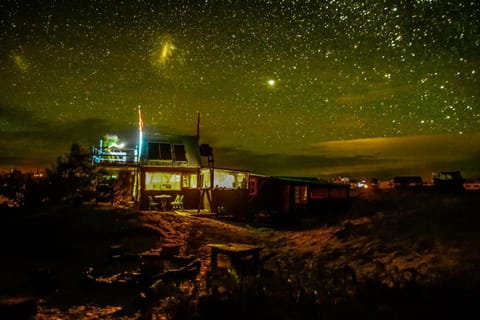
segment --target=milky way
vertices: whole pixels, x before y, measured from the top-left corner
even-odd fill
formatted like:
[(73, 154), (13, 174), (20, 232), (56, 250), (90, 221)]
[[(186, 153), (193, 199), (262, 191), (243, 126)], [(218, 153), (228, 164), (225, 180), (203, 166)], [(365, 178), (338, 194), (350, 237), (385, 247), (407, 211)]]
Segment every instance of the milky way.
[[(476, 1), (404, 0), (392, 1), (205, 1), (38, 1), (33, 4), (22, 1), (1, 1), (0, 6), (0, 122), (5, 166), (30, 165), (36, 160), (43, 165), (65, 151), (65, 146), (74, 141), (91, 144), (107, 132), (135, 132), (137, 106), (141, 105), (147, 130), (194, 135), (197, 112), (201, 114), (201, 138), (216, 147), (226, 165), (247, 167), (270, 172), (297, 171), (313, 174), (338, 171), (325, 169), (335, 163), (351, 167), (360, 163), (372, 169), (385, 166), (384, 160), (396, 161), (379, 151), (348, 153), (341, 159), (334, 158), (337, 151), (326, 148), (333, 142), (359, 141), (365, 143), (374, 139), (387, 142), (424, 137), (444, 137), (446, 143), (468, 139), (478, 142), (480, 127), (479, 85), (480, 62), (480, 4)], [(22, 153), (28, 143), (39, 148), (34, 154)], [(463, 141), (456, 151), (471, 151), (471, 145)], [(258, 162), (272, 157), (279, 158), (278, 171), (270, 161)], [(480, 152), (477, 148), (472, 156), (478, 160)], [(466, 169), (474, 171), (474, 164)]]

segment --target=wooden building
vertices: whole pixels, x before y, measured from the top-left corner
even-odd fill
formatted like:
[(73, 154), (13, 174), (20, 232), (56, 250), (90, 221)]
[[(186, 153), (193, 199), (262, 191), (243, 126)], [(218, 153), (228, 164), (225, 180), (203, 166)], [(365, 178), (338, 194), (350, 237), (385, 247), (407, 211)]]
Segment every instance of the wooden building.
[[(158, 209), (168, 210), (173, 209), (171, 203), (180, 195), (183, 203), (175, 208), (191, 209), (206, 209), (211, 212), (224, 212), (240, 214), (248, 200), (248, 183), (249, 171), (223, 168), (213, 168), (213, 155), (208, 153), (204, 154), (205, 145), (200, 146), (196, 136), (168, 135), (156, 133), (150, 133), (143, 136), (140, 149), (126, 149), (112, 146), (100, 139), (99, 147), (92, 147), (92, 161), (95, 166), (106, 171), (103, 181), (114, 181), (122, 177), (123, 192), (130, 193), (132, 201), (136, 202), (141, 210)], [(202, 161), (204, 156), (208, 156), (208, 165), (204, 166)]]
[(106, 143), (100, 140), (100, 146), (92, 148), (92, 161), (94, 166), (107, 170), (109, 179), (122, 178), (121, 188), (141, 210), (165, 210), (180, 209), (198, 210), (205, 209), (210, 212), (241, 217), (253, 212), (266, 211), (288, 215), (313, 214), (321, 214), (344, 208), (349, 204), (349, 185), (330, 183), (314, 178), (252, 175), (249, 171), (215, 167), (212, 148), (207, 145), (199, 145), (198, 136), (167, 135), (153, 132), (145, 133), (141, 130), (137, 146), (132, 149), (125, 149), (114, 139)]
[(202, 166), (202, 162), (197, 140), (195, 136), (166, 135), (157, 133), (153, 133), (145, 135), (140, 159), (138, 163), (138, 185), (137, 190), (138, 194), (137, 198), (141, 209), (148, 210), (151, 201), (165, 203), (164, 210), (170, 209), (170, 202), (174, 201), (177, 195), (183, 195), (183, 208), (194, 208), (198, 205), (199, 197), (199, 174)]
[(249, 181), (249, 195), (254, 209), (274, 214), (279, 214), (287, 216), (295, 216), (307, 214), (321, 215), (325, 214), (348, 207), (350, 195), (350, 186), (346, 184), (339, 184), (322, 181), (316, 178), (297, 177), (269, 176), (251, 175)]

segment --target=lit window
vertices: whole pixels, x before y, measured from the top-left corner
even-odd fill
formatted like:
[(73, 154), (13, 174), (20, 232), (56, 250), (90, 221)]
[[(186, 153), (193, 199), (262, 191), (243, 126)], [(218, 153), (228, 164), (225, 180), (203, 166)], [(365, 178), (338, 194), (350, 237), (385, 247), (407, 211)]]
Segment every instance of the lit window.
[(197, 182), (198, 178), (197, 174), (193, 174), (191, 175), (190, 176), (190, 187), (193, 188), (197, 188), (198, 184)]
[[(243, 172), (239, 172), (227, 170), (215, 169), (214, 172), (214, 188), (231, 189), (248, 189), (248, 173)], [(210, 169), (202, 169), (201, 171), (202, 187), (206, 188), (210, 187)]]
[(308, 202), (307, 186), (305, 185), (301, 185), (303, 186), (296, 186), (294, 187), (295, 197), (295, 204), (307, 204)]
[(181, 177), (181, 173), (174, 173), (152, 172), (146, 172), (145, 190), (181, 190), (181, 183), (180, 185)]
[(224, 172), (216, 172), (215, 176), (214, 177), (214, 183), (215, 187), (228, 188), (235, 188), (235, 175)]
[(184, 174), (182, 177), (182, 187), (185, 188), (197, 188), (197, 175), (195, 174)]
[(202, 188), (209, 188), (210, 186), (210, 170), (208, 169), (202, 169), (200, 175), (201, 180), (201, 184)]
[(182, 188), (189, 188), (190, 186), (190, 176), (188, 175), (183, 175), (182, 178)]

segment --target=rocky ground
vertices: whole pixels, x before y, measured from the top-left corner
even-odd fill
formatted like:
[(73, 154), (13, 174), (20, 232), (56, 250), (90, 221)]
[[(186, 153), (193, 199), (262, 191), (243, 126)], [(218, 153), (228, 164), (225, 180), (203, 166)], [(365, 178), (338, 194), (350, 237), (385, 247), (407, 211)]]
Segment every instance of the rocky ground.
[[(322, 213), (293, 222), (259, 218), (251, 221), (234, 221), (207, 215), (199, 216), (186, 211), (176, 212), (137, 211), (132, 209), (107, 206), (83, 206), (79, 208), (62, 208), (31, 210), (10, 209), (2, 211), (1, 240), (2, 261), (0, 293), (4, 302), (13, 299), (30, 298), (34, 305), (33, 319), (212, 319), (228, 317), (232, 319), (257, 318), (270, 319), (382, 319), (456, 317), (479, 302), (480, 264), (479, 207), (480, 195), (476, 193), (448, 194), (429, 191), (405, 192), (372, 192), (355, 195), (349, 211), (328, 217)], [(95, 280), (122, 273), (137, 274), (142, 262), (138, 258), (143, 253), (154, 251), (171, 244), (180, 245), (178, 256), (198, 258), (200, 263), (197, 272), (186, 277), (165, 281), (153, 299), (145, 299), (146, 287), (130, 281), (104, 282), (93, 286), (85, 281), (85, 272), (91, 268)], [(241, 243), (261, 246), (261, 275), (251, 275), (230, 264), (225, 258), (220, 261), (221, 271), (211, 272), (209, 243)]]

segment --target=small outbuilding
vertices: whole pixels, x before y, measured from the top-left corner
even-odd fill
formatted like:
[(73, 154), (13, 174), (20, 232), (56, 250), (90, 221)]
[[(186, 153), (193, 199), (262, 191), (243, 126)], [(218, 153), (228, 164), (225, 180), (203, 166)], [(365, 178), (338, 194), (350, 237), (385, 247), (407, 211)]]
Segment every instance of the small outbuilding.
[(461, 191), (465, 190), (464, 185), (464, 180), (460, 171), (445, 171), (432, 173), (433, 183), (434, 187), (439, 190), (448, 191)]
[(310, 214), (319, 215), (325, 214), (347, 208), (349, 203), (350, 193), (350, 186), (346, 184), (339, 184), (323, 181), (316, 178), (304, 177), (267, 176), (251, 175), (249, 182), (249, 194), (251, 198), (252, 207), (254, 210), (267, 212), (271, 214), (279, 214), (287, 216), (310, 215)]

